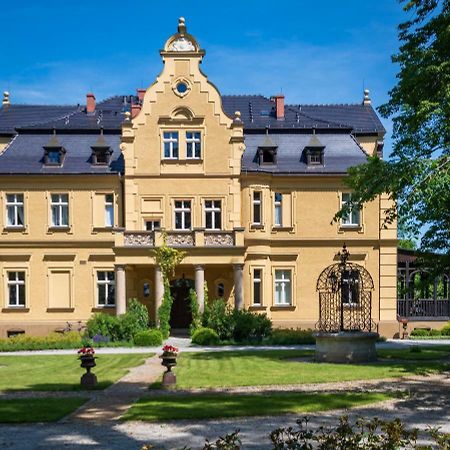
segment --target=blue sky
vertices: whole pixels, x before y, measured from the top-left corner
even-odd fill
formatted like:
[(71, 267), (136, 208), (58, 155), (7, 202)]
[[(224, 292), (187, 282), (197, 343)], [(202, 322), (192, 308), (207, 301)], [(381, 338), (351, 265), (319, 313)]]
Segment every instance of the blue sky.
[[(398, 47), (396, 26), (406, 18), (397, 0), (293, 1), (258, 1), (222, 2), (201, 0), (160, 2), (149, 0), (77, 0), (40, 0), (22, 0), (2, 5), (2, 38), (0, 42), (2, 61), (0, 68), (0, 90), (10, 90), (12, 103), (84, 103), (86, 91), (94, 91), (98, 100), (116, 94), (132, 93), (138, 87), (147, 87), (162, 69), (158, 51), (169, 35), (176, 31), (178, 16), (185, 16), (188, 29), (207, 51), (202, 68), (223, 94), (261, 94), (269, 96), (281, 91), (285, 94), (287, 103), (354, 103), (362, 100), (363, 85), (371, 90), (372, 103), (376, 106), (387, 100), (387, 93), (395, 83), (396, 68), (389, 60)], [(383, 121), (389, 132), (391, 128), (389, 121)], [(389, 152), (390, 139), (386, 145)]]

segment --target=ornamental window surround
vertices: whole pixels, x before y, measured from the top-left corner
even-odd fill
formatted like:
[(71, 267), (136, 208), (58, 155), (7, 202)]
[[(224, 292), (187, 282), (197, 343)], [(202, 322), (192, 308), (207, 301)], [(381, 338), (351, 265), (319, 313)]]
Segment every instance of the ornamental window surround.
[(25, 224), (24, 221), (24, 198), (23, 194), (6, 194), (6, 221), (7, 227), (12, 227), (23, 228)]
[(204, 207), (205, 215), (205, 228), (208, 230), (219, 230), (222, 228), (221, 213), (221, 200), (205, 200), (205, 209)]
[(25, 271), (8, 271), (7, 274), (8, 305), (8, 307), (25, 307), (25, 303), (26, 299), (25, 297), (26, 293), (25, 286)]
[[(360, 210), (357, 205), (353, 205), (350, 210), (348, 214), (341, 219), (341, 226), (346, 227), (359, 227), (361, 224)], [(342, 193), (341, 200), (341, 207), (345, 206), (352, 201), (352, 193)]]
[(191, 200), (175, 200), (174, 205), (174, 224), (176, 230), (191, 230)]
[(52, 227), (59, 227), (64, 228), (69, 227), (69, 199), (68, 194), (51, 194), (51, 221)]
[(167, 132), (163, 132), (163, 143), (164, 159), (179, 159), (179, 133), (174, 131), (169, 131)]
[(278, 192), (274, 193), (274, 225), (277, 227), (282, 227), (282, 207), (283, 209), (282, 202), (282, 194)]
[(201, 159), (201, 132), (186, 131), (186, 159)]
[(262, 223), (262, 192), (260, 191), (255, 191), (254, 190), (252, 199), (253, 221), (252, 220), (253, 225), (261, 225)]
[(92, 152), (91, 157), (91, 161), (92, 165), (99, 165), (103, 166), (105, 165), (109, 165), (113, 151), (112, 151), (110, 146), (105, 139), (103, 135), (103, 130), (101, 130), (101, 134), (95, 143), (91, 146)]
[(292, 270), (288, 269), (278, 270), (278, 269), (274, 271), (275, 278), (274, 279), (274, 289), (275, 293), (274, 300), (274, 304), (280, 306), (288, 306), (292, 305)]
[(115, 306), (115, 275), (114, 271), (97, 271), (97, 307), (111, 307)]

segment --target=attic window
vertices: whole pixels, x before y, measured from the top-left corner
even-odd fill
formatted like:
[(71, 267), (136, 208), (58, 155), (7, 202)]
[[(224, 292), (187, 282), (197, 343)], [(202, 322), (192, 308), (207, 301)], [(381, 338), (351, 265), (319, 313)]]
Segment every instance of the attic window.
[(91, 146), (92, 152), (91, 161), (93, 165), (107, 165), (110, 163), (112, 151), (105, 139), (102, 133), (97, 140), (94, 145)]
[(276, 164), (276, 153), (277, 153), (275, 148), (260, 148), (259, 151), (259, 161), (260, 165), (271, 164)]
[(323, 158), (324, 154), (323, 149), (308, 149), (307, 152), (307, 164), (310, 165), (323, 165)]
[(65, 158), (66, 151), (60, 143), (57, 138), (55, 132), (53, 136), (50, 140), (46, 146), (44, 146), (44, 156), (43, 161), (45, 166), (62, 166)]

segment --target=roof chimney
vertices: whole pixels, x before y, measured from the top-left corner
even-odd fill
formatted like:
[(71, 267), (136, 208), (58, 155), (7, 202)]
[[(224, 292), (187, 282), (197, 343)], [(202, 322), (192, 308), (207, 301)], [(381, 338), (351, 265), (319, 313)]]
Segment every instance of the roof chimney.
[(131, 106), (131, 117), (132, 119), (136, 117), (140, 111), (141, 109), (141, 105), (138, 103), (132, 103)]
[(285, 98), (283, 94), (278, 94), (273, 97), (275, 101), (275, 107), (276, 119), (279, 120), (284, 120), (285, 116), (285, 109), (284, 100)]
[(370, 94), (369, 96), (370, 92), (368, 89), (364, 89), (364, 92), (363, 105), (370, 105), (371, 103)]
[(139, 88), (135, 91), (137, 92), (137, 96), (140, 102), (142, 103), (146, 92), (146, 89), (144, 88)]
[(86, 110), (87, 114), (94, 114), (95, 112), (96, 106), (96, 102), (95, 95), (92, 93), (88, 93), (86, 96)]
[(10, 99), (9, 97), (10, 95), (8, 91), (4, 91), (3, 93), (3, 97), (2, 106), (5, 107), (10, 105)]

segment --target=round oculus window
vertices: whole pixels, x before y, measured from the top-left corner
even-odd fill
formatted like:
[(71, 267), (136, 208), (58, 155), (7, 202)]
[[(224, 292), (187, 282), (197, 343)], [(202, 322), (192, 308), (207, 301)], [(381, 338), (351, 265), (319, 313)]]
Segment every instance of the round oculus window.
[(176, 85), (176, 89), (179, 94), (184, 94), (188, 91), (188, 87), (186, 83), (181, 81)]

